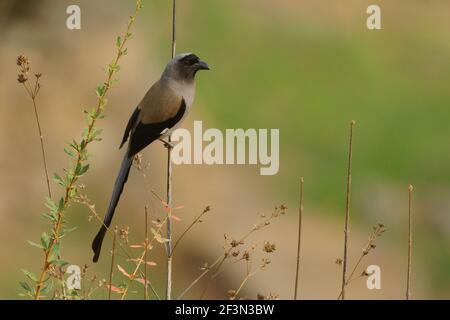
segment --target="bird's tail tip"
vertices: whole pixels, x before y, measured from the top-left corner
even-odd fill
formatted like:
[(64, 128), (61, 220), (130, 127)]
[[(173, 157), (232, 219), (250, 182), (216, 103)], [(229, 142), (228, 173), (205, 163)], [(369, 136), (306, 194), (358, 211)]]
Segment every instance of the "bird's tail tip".
[(99, 260), (102, 244), (106, 232), (106, 228), (107, 227), (103, 226), (102, 227), (97, 234), (92, 243), (92, 245), (91, 247), (94, 252), (93, 260), (91, 260), (95, 263)]

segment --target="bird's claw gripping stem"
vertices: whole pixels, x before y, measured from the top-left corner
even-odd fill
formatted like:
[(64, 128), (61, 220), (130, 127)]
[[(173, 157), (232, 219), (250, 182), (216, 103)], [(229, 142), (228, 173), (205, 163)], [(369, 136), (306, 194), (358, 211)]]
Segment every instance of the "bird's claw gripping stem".
[(170, 142), (160, 138), (161, 139), (157, 139), (162, 142), (165, 148), (166, 147), (168, 149), (172, 149), (174, 148), (174, 144)]

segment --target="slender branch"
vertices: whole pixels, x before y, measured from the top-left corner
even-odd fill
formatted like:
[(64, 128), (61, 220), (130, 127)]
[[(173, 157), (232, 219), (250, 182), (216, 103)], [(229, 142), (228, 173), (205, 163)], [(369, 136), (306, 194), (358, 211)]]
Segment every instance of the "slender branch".
[(301, 240), (302, 221), (303, 211), (303, 193), (304, 183), (304, 179), (303, 176), (300, 180), (300, 199), (298, 223), (298, 236), (297, 255), (296, 274), (295, 283), (294, 300), (297, 300), (298, 293), (299, 275), (300, 258)]
[(50, 198), (52, 197), (50, 183), (48, 168), (47, 164), (45, 148), (43, 135), (36, 103), (37, 94), (40, 87), (39, 80), (40, 76), (37, 75), (33, 92), (30, 96), (31, 97), (34, 109), (35, 117), (39, 135), (40, 140), (40, 144), (43, 162), (44, 172), (45, 172), (47, 188), (48, 192), (48, 197)]
[(409, 215), (408, 224), (408, 266), (407, 274), (406, 295), (406, 300), (409, 300), (411, 296), (410, 287), (411, 274), (412, 250), (412, 205), (413, 187), (411, 184), (408, 189), (409, 201), (408, 200), (409, 205), (408, 206), (409, 208), (408, 213), (409, 211), (408, 217)]
[(238, 295), (243, 288), (247, 281), (261, 270), (260, 268), (259, 268), (254, 271), (250, 273), (247, 273), (245, 277), (238, 288), (234, 293), (233, 291), (233, 297), (232, 295), (231, 300), (235, 300)]
[(33, 99), (33, 103), (36, 120), (37, 125), (39, 134), (41, 150), (42, 155), (43, 163), (46, 179), (49, 199), (50, 198), (52, 197), (50, 185), (50, 181), (49, 176), (45, 149), (42, 131), (41, 127), (38, 113), (36, 104), (35, 97)]
[(184, 237), (197, 223), (201, 221), (200, 219), (208, 212), (210, 211), (210, 207), (208, 205), (202, 212), (199, 216), (197, 216), (194, 220), (179, 237), (175, 242), (175, 243), (172, 249), (172, 255), (180, 242)]
[[(373, 250), (376, 248), (376, 240), (383, 235), (386, 230), (386, 229), (384, 225), (385, 224), (379, 223), (375, 226), (373, 226), (373, 232), (369, 235), (367, 244), (366, 245), (363, 249), (361, 254), (357, 262), (353, 268), (350, 274), (346, 280), (345, 286), (348, 286), (349, 283), (356, 279), (360, 277), (353, 278), (353, 276), (365, 257)], [(342, 289), (338, 297), (338, 300), (342, 298), (342, 293), (343, 295)]]
[(144, 268), (144, 300), (147, 300), (148, 298), (147, 285), (147, 275), (148, 259), (147, 255), (148, 251), (148, 209), (146, 205), (145, 208), (145, 230), (144, 237), (145, 235), (144, 247), (145, 253), (144, 257), (145, 261)]
[[(86, 129), (85, 137), (78, 147), (74, 168), (81, 168), (82, 164), (87, 159), (87, 147), (94, 139), (93, 134), (96, 122), (100, 116), (106, 104), (106, 97), (113, 83), (113, 77), (118, 70), (118, 63), (120, 59), (125, 53), (124, 47), (131, 35), (131, 28), (135, 21), (136, 16), (142, 7), (141, 0), (136, 0), (135, 15), (130, 17), (123, 39), (117, 49), (116, 56), (112, 63), (110, 64), (107, 77), (102, 90), (98, 94), (97, 106), (94, 111), (95, 116), (91, 116)], [(56, 213), (57, 217), (53, 229), (53, 235), (49, 246), (45, 251), (43, 265), (40, 275), (37, 282), (34, 298), (36, 300), (40, 299), (40, 292), (43, 286), (45, 277), (51, 265), (49, 259), (54, 248), (61, 236), (61, 228), (64, 218), (64, 214), (70, 203), (74, 198), (76, 194), (76, 183), (80, 175), (74, 173), (68, 182), (65, 187), (65, 193), (62, 199), (62, 203), (58, 208)]]
[[(128, 292), (131, 282), (135, 279), (137, 274), (140, 270), (140, 267), (144, 260), (146, 254), (147, 248), (144, 248), (144, 250), (141, 255), (137, 260), (136, 266), (132, 274), (130, 275), (129, 280), (130, 280), (123, 291), (121, 296), (121, 300), (124, 300), (125, 297)], [(166, 217), (157, 230), (151, 241), (149, 242), (148, 247), (152, 247), (151, 246), (156, 239), (156, 234), (160, 234), (159, 233), (164, 225), (168, 221), (168, 217)]]
[(355, 125), (355, 121), (351, 121), (350, 126), (349, 148), (348, 157), (347, 183), (346, 198), (346, 212), (345, 216), (344, 239), (344, 244), (343, 267), (341, 291), (342, 292), (341, 299), (344, 300), (345, 298), (346, 274), (347, 270), (348, 258), (348, 239), (349, 229), (350, 207), (351, 192), (352, 164), (352, 158), (353, 136), (353, 130)]
[[(90, 211), (97, 221), (106, 228), (108, 234), (109, 233), (114, 232), (109, 227), (105, 225), (103, 220), (98, 214), (95, 209), (95, 206), (89, 203), (87, 198), (84, 196), (79, 196), (76, 201), (83, 204), (87, 206)], [(126, 243), (122, 243), (120, 238), (118, 244), (120, 248), (121, 248), (125, 255), (121, 255), (117, 253), (117, 255), (123, 257), (137, 266), (139, 261), (133, 257), (133, 255), (127, 250)], [(157, 299), (161, 300), (155, 289), (153, 285), (149, 281), (148, 285), (151, 289)], [(142, 271), (138, 271), (140, 272), (140, 276), (145, 277), (145, 275)], [(147, 246), (150, 247), (151, 243), (150, 241)], [(158, 228), (158, 232), (160, 231), (162, 227)], [(163, 226), (165, 223), (165, 219), (162, 224)]]
[(228, 248), (224, 248), (224, 253), (217, 258), (211, 265), (205, 267), (202, 273), (190, 283), (186, 289), (178, 296), (177, 300), (179, 300), (188, 292), (202, 279), (207, 275), (213, 271), (215, 271), (210, 277), (206, 285), (201, 294), (200, 299), (205, 295), (208, 288), (213, 279), (218, 276), (221, 272), (221, 268), (225, 261), (230, 255), (231, 251), (243, 243), (249, 237), (255, 232), (270, 225), (272, 219), (284, 214), (284, 212), (287, 208), (283, 205), (279, 206), (281, 207), (276, 207), (274, 212), (268, 217), (255, 226), (237, 241), (233, 241), (233, 244)]
[(205, 276), (218, 264), (222, 261), (223, 257), (221, 254), (212, 265), (207, 267), (198, 277), (194, 279), (178, 297), (177, 300), (180, 300), (185, 294), (191, 290), (193, 286), (194, 286)]
[[(140, 271), (140, 267), (144, 260), (146, 254), (146, 250), (150, 247), (152, 246), (153, 242), (157, 239), (157, 235), (160, 234), (160, 233), (162, 229), (170, 219), (168, 215), (167, 215), (163, 221), (161, 222), (148, 245), (148, 247), (144, 248), (144, 250), (139, 258), (134, 260), (138, 260), (137, 261), (135, 269), (128, 279), (130, 280), (127, 284), (125, 288), (122, 293), (121, 300), (123, 300), (128, 292), (131, 282), (136, 278), (136, 274)], [(159, 297), (153, 287), (151, 286), (152, 289), (156, 297), (159, 299)], [(157, 194), (153, 191), (151, 192), (159, 199), (163, 202)], [(168, 210), (172, 210), (169, 207)]]
[(246, 239), (252, 235), (255, 232), (271, 224), (271, 220), (279, 216), (279, 214), (284, 214), (286, 208), (287, 209), (284, 205), (279, 206), (281, 207), (276, 207), (272, 214), (257, 225), (254, 225), (252, 229), (247, 232), (244, 236), (237, 241), (233, 241), (234, 244), (231, 244), (229, 248), (225, 251), (217, 266), (214, 274), (212, 274), (202, 292), (200, 296), (200, 301), (204, 297), (212, 281), (216, 278), (219, 273), (220, 275), (220, 270), (226, 259), (230, 257), (230, 252), (238, 246), (244, 243)]
[(20, 55), (17, 59), (17, 64), (19, 67), (20, 72), (18, 78), (18, 82), (22, 84), (25, 90), (30, 98), (32, 102), (40, 141), (41, 152), (43, 161), (44, 172), (46, 177), (46, 181), (48, 196), (50, 199), (52, 195), (51, 193), (50, 182), (47, 163), (42, 130), (40, 122), (36, 100), (40, 89), (40, 79), (42, 75), (41, 73), (35, 74), (33, 89), (28, 78), (29, 74), (31, 70), (30, 62), (26, 56)]
[(108, 300), (111, 300), (112, 288), (112, 281), (114, 269), (115, 261), (116, 245), (117, 227), (116, 225), (113, 235), (113, 240), (112, 251), (111, 262), (109, 278), (109, 285)]
[[(172, 213), (172, 163), (171, 157), (172, 147), (170, 143), (171, 141), (171, 134), (168, 138), (169, 143), (167, 149), (168, 149), (167, 164), (167, 204), (169, 208), (168, 213), (167, 230), (167, 234), (168, 242), (166, 243), (167, 259), (167, 268), (166, 291), (166, 299), (171, 301), (172, 287), (172, 225), (171, 215)], [(171, 55), (173, 59), (176, 52), (176, 0), (173, 0), (172, 5), (172, 46)]]

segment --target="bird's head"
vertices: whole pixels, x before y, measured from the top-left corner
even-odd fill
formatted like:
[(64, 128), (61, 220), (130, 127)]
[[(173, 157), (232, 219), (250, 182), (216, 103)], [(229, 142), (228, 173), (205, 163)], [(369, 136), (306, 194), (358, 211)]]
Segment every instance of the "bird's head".
[(203, 70), (210, 70), (209, 65), (205, 62), (199, 59), (197, 55), (190, 53), (184, 53), (176, 56), (169, 62), (165, 69), (164, 74), (174, 78), (185, 80), (192, 80), (195, 76), (198, 71)]

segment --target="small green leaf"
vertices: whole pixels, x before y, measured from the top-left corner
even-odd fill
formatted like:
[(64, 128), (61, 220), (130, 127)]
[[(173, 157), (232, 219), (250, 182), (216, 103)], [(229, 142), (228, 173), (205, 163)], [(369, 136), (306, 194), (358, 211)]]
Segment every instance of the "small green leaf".
[(90, 141), (97, 140), (95, 141), (99, 141), (100, 139), (99, 137), (103, 131), (102, 129), (97, 128), (93, 128), (90, 139)]
[(56, 212), (58, 209), (57, 205), (55, 203), (51, 198), (47, 197), (46, 199), (46, 203), (45, 204), (47, 208), (51, 210), (51, 212)]
[(41, 289), (41, 293), (44, 294), (48, 293), (52, 288), (53, 287), (53, 283), (52, 281), (48, 281), (45, 286)]
[(47, 219), (53, 222), (57, 221), (57, 218), (55, 214), (53, 213), (43, 213), (42, 216)]
[(60, 185), (60, 186), (65, 187), (66, 184), (65, 183), (63, 179), (56, 173), (54, 173), (53, 178), (54, 181)]
[(58, 259), (60, 252), (60, 243), (58, 240), (53, 246), (49, 255), (49, 261), (52, 263)]
[(79, 149), (79, 145), (78, 142), (74, 139), (72, 139), (72, 143), (70, 145), (74, 150), (79, 151), (80, 147)]
[(78, 171), (77, 175), (81, 176), (87, 172), (89, 168), (89, 164), (88, 164), (84, 166), (81, 166)]
[(79, 151), (82, 152), (83, 152), (87, 144), (86, 141), (86, 139), (82, 139), (80, 144), (79, 145)]
[(36, 276), (31, 272), (25, 269), (21, 269), (22, 272), (31, 280), (35, 282), (38, 282), (38, 280)]
[(103, 96), (105, 92), (105, 86), (103, 85), (99, 85), (98, 87), (97, 85), (96, 92), (97, 97), (99, 97), (99, 98)]
[(58, 259), (51, 262), (54, 266), (55, 265), (63, 267), (69, 264), (69, 262), (61, 259)]
[(119, 47), (121, 46), (122, 42), (122, 40), (120, 36), (118, 36), (116, 40), (116, 46)]
[(62, 196), (59, 201), (58, 208), (58, 212), (60, 212), (64, 210), (64, 199)]
[(44, 249), (44, 247), (42, 245), (29, 240), (26, 241), (32, 246), (40, 249)]
[(65, 147), (64, 150), (64, 152), (72, 158), (75, 158), (75, 155), (69, 148)]
[(88, 136), (89, 132), (88, 128), (85, 128), (83, 131), (82, 136), (83, 140), (88, 139)]
[(33, 292), (32, 291), (32, 289), (28, 283), (23, 281), (20, 281), (19, 283), (21, 287), (29, 293)]
[(76, 226), (71, 228), (65, 229), (64, 228), (64, 232), (67, 233), (75, 231), (77, 228)]
[(50, 244), (50, 238), (46, 232), (43, 232), (41, 235), (41, 242), (42, 246), (44, 249), (48, 249)]

